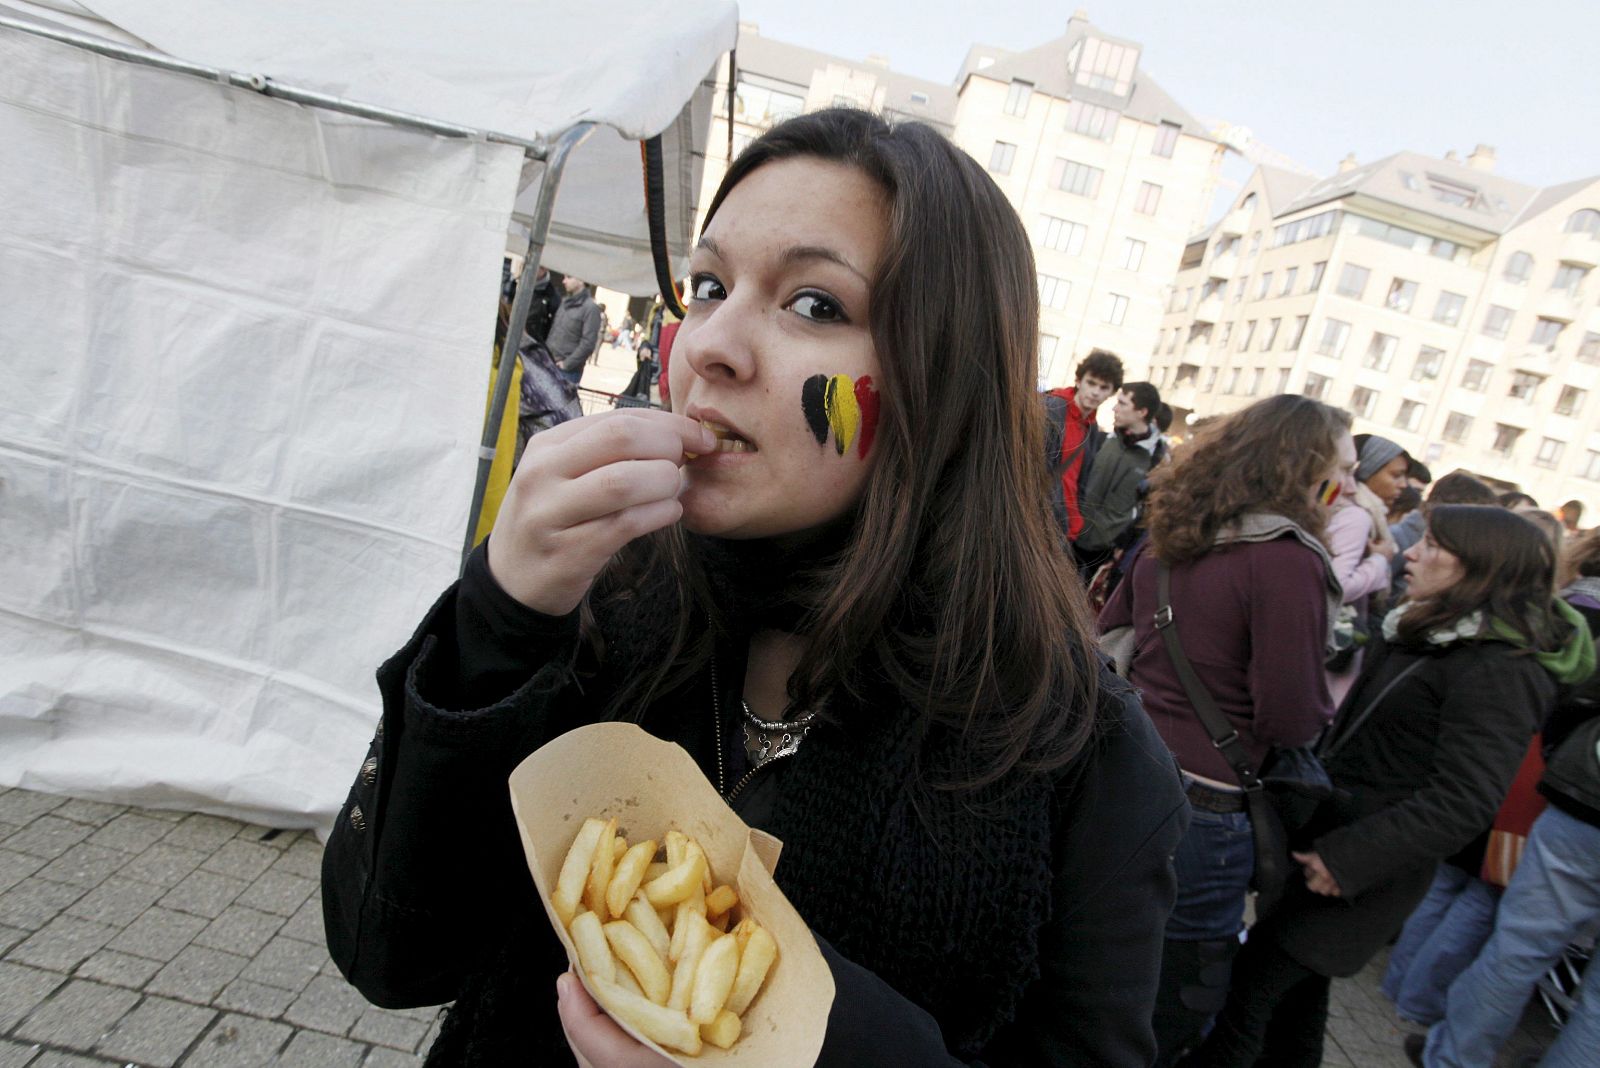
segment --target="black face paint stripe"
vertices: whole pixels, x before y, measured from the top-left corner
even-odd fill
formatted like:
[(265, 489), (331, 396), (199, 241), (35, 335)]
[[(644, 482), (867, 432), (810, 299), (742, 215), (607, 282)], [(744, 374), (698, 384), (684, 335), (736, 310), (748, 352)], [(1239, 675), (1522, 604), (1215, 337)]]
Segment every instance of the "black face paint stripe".
[(820, 446), (826, 444), (830, 429), (826, 408), (826, 394), (830, 379), (827, 375), (819, 374), (806, 379), (802, 387), (802, 406), (807, 423)]

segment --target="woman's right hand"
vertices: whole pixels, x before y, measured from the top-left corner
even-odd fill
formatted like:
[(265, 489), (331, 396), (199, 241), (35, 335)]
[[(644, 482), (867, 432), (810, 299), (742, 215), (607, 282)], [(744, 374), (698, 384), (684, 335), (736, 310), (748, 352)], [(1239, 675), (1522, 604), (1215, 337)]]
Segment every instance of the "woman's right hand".
[(627, 542), (676, 522), (682, 514), (679, 496), (686, 453), (709, 453), (716, 448), (715, 435), (698, 423), (678, 414), (650, 409), (619, 409), (563, 423), (531, 437), (501, 504), (487, 550), (490, 572), (502, 588), (519, 602), (546, 615), (564, 616), (578, 606), (601, 569)]
[(1380, 555), (1391, 562), (1396, 554), (1397, 548), (1393, 541), (1375, 533), (1369, 541), (1368, 550), (1370, 554)]

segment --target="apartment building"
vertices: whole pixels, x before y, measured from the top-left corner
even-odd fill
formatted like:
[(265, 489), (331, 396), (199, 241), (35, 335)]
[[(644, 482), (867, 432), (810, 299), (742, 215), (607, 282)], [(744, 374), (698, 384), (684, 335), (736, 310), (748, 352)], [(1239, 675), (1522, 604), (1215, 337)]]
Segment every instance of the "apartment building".
[(1520, 486), (1550, 506), (1571, 498), (1600, 503), (1600, 286), (1593, 270), (1600, 261), (1600, 176), (1542, 190), (1497, 176), (1493, 149), (1480, 145), (1465, 161), (1403, 152), (1361, 167), (1348, 157), (1334, 176), (1320, 180), (1260, 166), (1222, 219), (1189, 240), (1154, 347), (1153, 379), (1176, 409), (1204, 416), (1231, 411), (1269, 394), (1295, 391), (1348, 408), (1358, 430), (1390, 436), (1437, 471), (1465, 468), (1503, 484)]
[[(1142, 377), (1162, 319), (1166, 292), (1189, 235), (1205, 221), (1225, 147), (1141, 70), (1139, 44), (1099, 31), (1081, 12), (1072, 17), (1063, 36), (1021, 53), (974, 44), (952, 84), (941, 84), (894, 73), (882, 56), (856, 62), (764, 38), (754, 24), (740, 24), (732, 145), (733, 156), (771, 124), (803, 111), (838, 105), (865, 107), (893, 119), (916, 119), (933, 124), (987, 168), (1016, 207), (1033, 239), (1041, 302), (1040, 379), (1050, 385), (1070, 383), (1077, 358), (1097, 346), (1122, 354), (1132, 377)], [(726, 107), (713, 114), (700, 205), (708, 205), (730, 159)], [(726, 60), (718, 72), (717, 100), (725, 99), (729, 75)]]

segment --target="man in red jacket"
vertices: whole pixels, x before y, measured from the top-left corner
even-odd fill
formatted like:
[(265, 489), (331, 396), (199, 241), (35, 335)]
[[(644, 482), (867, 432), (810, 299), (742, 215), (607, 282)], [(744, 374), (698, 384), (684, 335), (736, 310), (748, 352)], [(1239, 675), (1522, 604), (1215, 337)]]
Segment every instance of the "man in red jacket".
[(1048, 463), (1054, 477), (1060, 480), (1059, 490), (1051, 493), (1052, 506), (1065, 536), (1071, 541), (1077, 539), (1084, 525), (1078, 506), (1078, 492), (1106, 435), (1099, 427), (1095, 418), (1098, 407), (1121, 388), (1124, 373), (1121, 359), (1107, 351), (1095, 348), (1075, 369), (1075, 386), (1051, 390), (1044, 395), (1048, 426), (1046, 447)]

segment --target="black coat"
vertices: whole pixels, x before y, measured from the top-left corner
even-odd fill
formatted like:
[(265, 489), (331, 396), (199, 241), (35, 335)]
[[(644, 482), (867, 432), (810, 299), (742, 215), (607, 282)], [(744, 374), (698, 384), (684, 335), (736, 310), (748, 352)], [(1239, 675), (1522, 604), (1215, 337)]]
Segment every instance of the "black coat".
[[(1557, 684), (1535, 658), (1501, 641), (1456, 644), (1420, 652), (1382, 645), (1373, 650), (1334, 721), (1328, 742), (1338, 747), (1326, 764), (1334, 783), (1350, 793), (1349, 802), (1324, 805), (1299, 848), (1315, 850), (1340, 886), (1341, 898), (1312, 894), (1296, 876), (1282, 906), (1264, 925), (1294, 959), (1323, 975), (1346, 976), (1356, 973), (1398, 930), (1426, 893), (1439, 861), (1459, 851), (1493, 821), (1532, 738), (1554, 705)], [(1368, 717), (1351, 731), (1351, 726), (1389, 684), (1415, 663), (1415, 668), (1376, 703)]]
[[(870, 732), (814, 731), (800, 751), (735, 802), (742, 817), (786, 840), (776, 880), (816, 931), (838, 989), (820, 1065), (1146, 1065), (1154, 1051), (1150, 1023), (1164, 922), (1175, 892), (1170, 858), (1187, 824), (1187, 809), (1172, 760), (1129, 689), (1112, 692), (1095, 741), (1036, 806), (1001, 817), (993, 843), (933, 853), (932, 886), (906, 879), (904, 857), (928, 850), (903, 836), (873, 841), (904, 816), (904, 782), (875, 784), (877, 766), (895, 766), (906, 723), (893, 709)], [(470, 561), (464, 589), (447, 592), (407, 645), (378, 674), (385, 704), (380, 731), (325, 851), (323, 878), (326, 930), (334, 962), (368, 998), (389, 1008), (457, 1001), (429, 1063), (497, 1065), (515, 1048), (535, 1063), (562, 1063), (565, 1055), (551, 988), (566, 959), (537, 904), (507, 800), (505, 779), (521, 758), (551, 736), (594, 718), (605, 671), (575, 686), (576, 623), (530, 614), (496, 588), (485, 590), (481, 551)], [(704, 679), (654, 704), (641, 725), (685, 745), (715, 784), (717, 762)], [(1044, 867), (1040, 893), (1008, 898), (1004, 865), (1036, 839)], [(959, 995), (943, 1007), (913, 1003), (897, 985), (937, 991), (919, 972), (939, 972)], [(1007, 973), (985, 951), (993, 940), (1026, 946), (1026, 960)], [(890, 936), (910, 923), (950, 934), (903, 945)], [(825, 824), (851, 833), (818, 836), (806, 815), (832, 798)], [(1017, 995), (980, 1020), (967, 1008), (994, 1004), (994, 988), (1012, 985)], [(985, 1034), (980, 1050), (955, 1058), (961, 1034)], [(834, 789), (838, 768), (862, 777), (862, 788)], [(841, 723), (874, 711), (829, 708)], [(533, 648), (537, 664), (517, 667)]]

